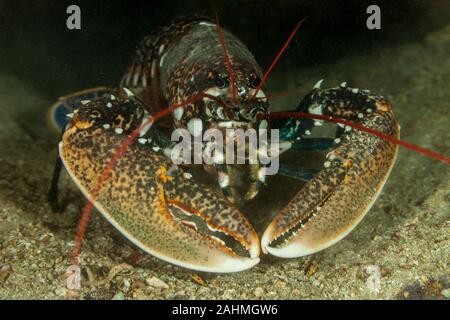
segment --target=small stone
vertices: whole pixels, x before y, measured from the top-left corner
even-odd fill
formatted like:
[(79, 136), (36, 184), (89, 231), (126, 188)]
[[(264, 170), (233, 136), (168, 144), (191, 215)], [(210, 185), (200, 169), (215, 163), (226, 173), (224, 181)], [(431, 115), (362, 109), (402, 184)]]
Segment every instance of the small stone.
[(142, 300), (147, 299), (146, 295), (144, 293), (141, 289), (136, 289), (138, 290), (134, 290), (132, 294), (133, 299)]
[(0, 268), (0, 285), (1, 285), (5, 282), (8, 277), (10, 273), (11, 269), (9, 265), (5, 265)]
[(183, 291), (179, 291), (174, 294), (174, 298), (177, 299), (184, 299), (186, 295), (186, 292), (182, 290)]
[(262, 297), (264, 293), (264, 289), (260, 287), (257, 287), (254, 292), (255, 296), (255, 297), (260, 298)]
[(145, 280), (147, 285), (158, 288), (162, 288), (167, 289), (169, 288), (168, 284), (158, 278), (153, 276), (154, 277), (149, 277)]
[(65, 296), (67, 292), (67, 289), (63, 287), (60, 287), (56, 289), (54, 293), (58, 296)]
[(442, 295), (448, 299), (450, 299), (450, 288), (448, 288), (441, 291), (441, 293)]
[(226, 289), (222, 297), (224, 299), (234, 299), (235, 295), (235, 289)]
[(125, 292), (129, 291), (131, 284), (129, 279), (125, 279), (122, 284), (122, 290), (126, 291)]
[(187, 179), (191, 179), (192, 178), (192, 174), (188, 173), (189, 172), (184, 172), (183, 175), (184, 178)]
[(125, 300), (124, 294), (120, 291), (116, 293), (112, 298), (112, 300)]

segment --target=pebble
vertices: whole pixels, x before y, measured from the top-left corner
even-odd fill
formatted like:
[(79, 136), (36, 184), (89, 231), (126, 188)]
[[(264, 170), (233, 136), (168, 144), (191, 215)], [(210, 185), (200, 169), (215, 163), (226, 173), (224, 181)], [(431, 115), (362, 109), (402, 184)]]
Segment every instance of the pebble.
[(153, 276), (154, 277), (147, 277), (145, 281), (147, 285), (158, 288), (162, 288), (167, 289), (169, 288), (168, 284), (163, 281), (162, 280), (158, 278)]
[(441, 294), (447, 298), (448, 299), (450, 299), (450, 288), (448, 288), (443, 290), (442, 289)]
[(146, 295), (144, 293), (141, 289), (136, 289), (138, 290), (133, 291), (132, 295), (133, 299), (142, 300), (147, 299)]
[(260, 287), (257, 287), (254, 292), (255, 296), (255, 297), (260, 298), (262, 297), (264, 293), (264, 289)]
[(282, 281), (276, 281), (275, 286), (276, 284), (276, 287), (280, 288), (284, 288), (286, 287), (286, 283)]
[(67, 289), (63, 287), (60, 287), (58, 288), (53, 292), (58, 296), (65, 296), (67, 292)]
[(235, 296), (235, 289), (226, 289), (222, 297), (224, 299), (233, 299)]
[(177, 299), (185, 299), (186, 292), (182, 290), (183, 291), (179, 291), (174, 294), (174, 298)]
[(116, 293), (112, 298), (112, 300), (125, 300), (124, 294), (120, 291)]

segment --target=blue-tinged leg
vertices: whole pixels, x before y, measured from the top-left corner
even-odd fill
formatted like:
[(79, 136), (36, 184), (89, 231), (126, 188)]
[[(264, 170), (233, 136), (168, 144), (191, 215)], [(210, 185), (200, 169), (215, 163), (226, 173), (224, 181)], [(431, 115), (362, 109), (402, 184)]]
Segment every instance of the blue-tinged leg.
[(288, 177), (303, 181), (308, 181), (312, 179), (317, 172), (316, 170), (306, 169), (300, 166), (284, 164), (280, 164), (278, 174)]
[[(58, 197), (59, 193), (58, 188), (60, 176), (62, 168), (62, 161), (59, 152), (57, 152), (57, 153), (54, 170), (51, 184), (50, 189), (47, 195), (47, 198), (54, 212), (58, 212), (62, 211), (62, 209), (60, 205)], [(62, 137), (64, 132), (62, 130), (60, 140), (62, 140)]]
[(58, 154), (56, 160), (51, 186), (47, 196), (47, 198), (53, 210), (53, 211), (57, 212), (61, 211), (61, 207), (59, 203), (58, 196), (58, 189), (59, 179), (62, 168), (62, 162), (59, 153)]
[(279, 129), (279, 137), (280, 141), (295, 141), (298, 137), (302, 137), (310, 133), (314, 126), (314, 121), (310, 119), (279, 119), (271, 121), (271, 129)]
[(335, 144), (335, 139), (331, 138), (304, 138), (300, 140), (299, 140), (292, 144), (291, 149), (292, 150), (298, 150), (296, 151), (305, 150), (326, 150), (334, 146)]
[(89, 101), (110, 94), (113, 90), (107, 87), (96, 87), (76, 92), (72, 94), (62, 97), (60, 97), (58, 101), (51, 106), (48, 113), (48, 120), (49, 126), (59, 132), (63, 131), (68, 120), (67, 115), (71, 113), (74, 109), (85, 101)]

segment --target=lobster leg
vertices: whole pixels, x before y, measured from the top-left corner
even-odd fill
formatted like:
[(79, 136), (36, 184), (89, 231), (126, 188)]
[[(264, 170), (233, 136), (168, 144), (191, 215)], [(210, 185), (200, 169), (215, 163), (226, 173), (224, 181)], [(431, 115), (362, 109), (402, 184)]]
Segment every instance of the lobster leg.
[(278, 174), (288, 177), (303, 181), (308, 181), (312, 179), (317, 172), (317, 170), (306, 169), (295, 165), (280, 164), (279, 171), (278, 169)]
[[(180, 169), (170, 170), (173, 165), (165, 156), (163, 149), (157, 147), (144, 135), (129, 145), (109, 173), (108, 179), (102, 180), (105, 169), (118, 149), (141, 124), (145, 117), (144, 107), (134, 98), (123, 98), (121, 94), (107, 98), (97, 99), (76, 109), (59, 145), (59, 150), (63, 163), (69, 174), (86, 197), (90, 199), (101, 214), (127, 238), (144, 251), (168, 262), (191, 269), (210, 272), (237, 272), (251, 267), (259, 262), (259, 240), (255, 231), (246, 218), (226, 200), (218, 196), (207, 188), (198, 184)], [(97, 189), (101, 180), (101, 188)]]
[(58, 196), (59, 193), (58, 188), (59, 181), (60, 175), (62, 168), (62, 161), (59, 155), (59, 153), (56, 158), (55, 166), (54, 170), (50, 189), (48, 193), (47, 198), (52, 208), (55, 212), (61, 211), (61, 207), (59, 203)]
[(330, 138), (304, 138), (292, 144), (291, 149), (292, 150), (302, 151), (303, 150), (326, 150), (331, 148), (334, 144), (334, 139)]
[[(323, 169), (308, 182), (303, 187), (284, 209), (275, 218), (264, 232), (261, 243), (263, 251), (281, 257), (298, 257), (314, 253), (330, 246), (346, 236), (362, 219), (377, 198), (395, 162), (398, 146), (365, 132), (345, 127), (334, 148), (328, 153)], [(399, 138), (399, 127), (396, 121), (389, 102), (381, 97), (371, 95), (366, 92), (341, 86), (341, 87), (325, 90), (315, 89), (302, 101), (301, 106), (309, 106), (309, 113), (328, 115), (347, 119), (396, 138)]]

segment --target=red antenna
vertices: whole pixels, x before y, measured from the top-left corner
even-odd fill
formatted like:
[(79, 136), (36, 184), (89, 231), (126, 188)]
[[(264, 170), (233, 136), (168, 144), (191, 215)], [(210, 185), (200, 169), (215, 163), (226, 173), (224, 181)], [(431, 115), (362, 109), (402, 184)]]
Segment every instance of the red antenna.
[(232, 88), (234, 102), (237, 102), (237, 91), (235, 85), (235, 79), (231, 64), (231, 61), (228, 55), (223, 36), (218, 17), (217, 13), (216, 15), (216, 22), (217, 30), (220, 42), (223, 49), (226, 63), (227, 69), (229, 75)]
[(254, 94), (253, 95), (252, 99), (254, 99), (264, 83), (267, 79), (272, 70), (288, 46), (299, 29), (301, 25), (301, 24), (307, 19), (305, 18), (299, 22), (291, 33), (281, 49), (280, 50), (275, 58), (264, 75), (261, 81), (257, 87)]
[(450, 164), (450, 158), (444, 155), (434, 151), (426, 149), (410, 143), (401, 140), (373, 129), (369, 128), (357, 123), (355, 123), (349, 120), (323, 115), (317, 115), (308, 113), (298, 112), (273, 112), (265, 117), (272, 119), (311, 119), (324, 120), (330, 122), (344, 124), (361, 131), (363, 131), (395, 144), (399, 145), (416, 152), (420, 153), (448, 164)]

